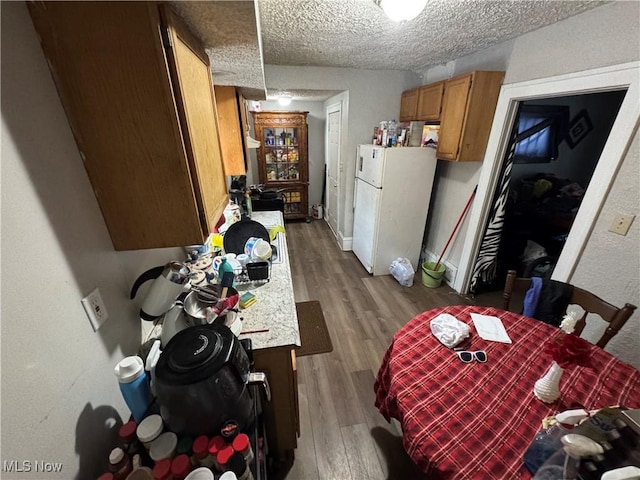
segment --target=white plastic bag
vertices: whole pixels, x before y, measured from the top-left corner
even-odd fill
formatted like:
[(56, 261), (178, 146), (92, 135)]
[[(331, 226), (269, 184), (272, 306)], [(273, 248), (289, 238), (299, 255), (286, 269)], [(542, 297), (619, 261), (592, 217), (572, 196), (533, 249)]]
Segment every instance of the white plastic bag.
[(389, 270), (390, 274), (403, 286), (411, 287), (413, 283), (415, 272), (409, 260), (403, 257), (399, 257), (390, 264)]
[(437, 339), (447, 347), (452, 348), (459, 344), (463, 340), (469, 337), (470, 329), (468, 325), (458, 320), (457, 318), (450, 314), (441, 314), (431, 320), (430, 327), (433, 334)]

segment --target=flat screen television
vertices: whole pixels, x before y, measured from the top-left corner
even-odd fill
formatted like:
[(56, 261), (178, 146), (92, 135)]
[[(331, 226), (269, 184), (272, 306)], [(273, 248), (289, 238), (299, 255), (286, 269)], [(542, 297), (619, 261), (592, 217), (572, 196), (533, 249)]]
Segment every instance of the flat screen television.
[(518, 126), (518, 134), (516, 140), (514, 163), (548, 163), (557, 159), (559, 145), (565, 136), (569, 120), (569, 106), (530, 105), (522, 104), (517, 118)]

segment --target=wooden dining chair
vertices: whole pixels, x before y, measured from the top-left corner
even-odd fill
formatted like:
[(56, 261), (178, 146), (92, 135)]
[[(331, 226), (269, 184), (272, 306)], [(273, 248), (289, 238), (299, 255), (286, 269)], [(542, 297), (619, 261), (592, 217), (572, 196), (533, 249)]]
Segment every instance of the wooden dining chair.
[[(631, 316), (637, 307), (634, 305), (627, 303), (621, 309), (603, 300), (597, 296), (577, 286), (573, 286), (573, 292), (569, 304), (575, 304), (580, 306), (584, 311), (584, 313), (577, 323), (573, 333), (580, 335), (585, 327), (586, 323), (586, 318), (588, 314), (596, 314), (609, 324), (599, 340), (596, 344), (599, 348), (604, 348), (611, 338), (617, 334)], [(513, 294), (520, 294), (524, 295), (530, 287), (532, 282), (530, 278), (517, 278), (515, 270), (509, 270), (507, 274), (503, 295), (503, 310), (516, 311), (510, 308)]]

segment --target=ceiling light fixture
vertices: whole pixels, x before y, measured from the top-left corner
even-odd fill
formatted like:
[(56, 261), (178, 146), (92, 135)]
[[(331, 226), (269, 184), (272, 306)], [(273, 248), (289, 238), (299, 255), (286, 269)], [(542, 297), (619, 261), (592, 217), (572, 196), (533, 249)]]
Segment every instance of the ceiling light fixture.
[(278, 103), (282, 106), (286, 106), (290, 105), (292, 101), (292, 97), (290, 93), (284, 93), (280, 95), (278, 99)]
[(418, 16), (424, 9), (428, 0), (374, 0), (374, 3), (380, 7), (390, 19), (396, 22), (399, 22), (411, 20)]

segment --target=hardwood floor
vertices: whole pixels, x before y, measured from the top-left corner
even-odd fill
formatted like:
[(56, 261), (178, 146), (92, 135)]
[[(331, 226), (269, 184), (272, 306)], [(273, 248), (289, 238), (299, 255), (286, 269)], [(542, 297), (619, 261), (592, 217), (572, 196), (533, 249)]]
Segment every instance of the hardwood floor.
[(398, 422), (387, 423), (374, 406), (373, 383), (382, 358), (396, 331), (419, 313), (438, 306), (473, 303), (445, 285), (435, 289), (424, 287), (418, 273), (412, 287), (403, 287), (390, 275), (373, 277), (368, 274), (353, 253), (340, 250), (332, 233), (324, 221), (316, 220), (311, 223), (288, 223), (286, 227), (294, 290), (296, 301), (320, 300), (334, 347), (333, 352), (297, 358), (301, 430), (292, 468), (281, 477), (290, 480), (410, 480), (423, 478), (403, 450), (401, 432)]

